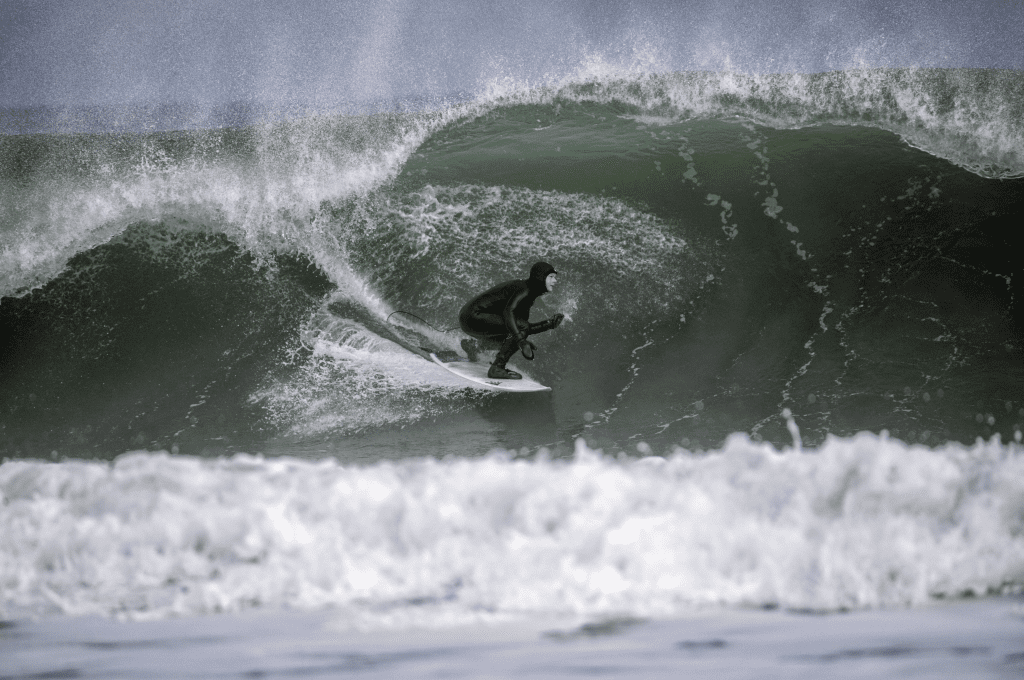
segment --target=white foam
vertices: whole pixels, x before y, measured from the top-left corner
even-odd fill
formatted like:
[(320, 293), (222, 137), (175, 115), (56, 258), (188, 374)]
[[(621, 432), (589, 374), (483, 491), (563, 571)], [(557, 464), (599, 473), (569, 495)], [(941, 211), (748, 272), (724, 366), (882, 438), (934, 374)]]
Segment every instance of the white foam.
[[(302, 342), (313, 354), (284, 380), (272, 380), (254, 393), (249, 400), (262, 406), (268, 418), (289, 435), (308, 438), (330, 433), (349, 433), (371, 427), (414, 422), (434, 412), (442, 402), (447, 413), (458, 410), (467, 400), (457, 398), (467, 391), (466, 383), (422, 357), (377, 334), (358, 321), (337, 316), (326, 306), (319, 309), (304, 325), (300, 334)], [(438, 347), (446, 347), (437, 336), (433, 343)]]
[(280, 251), (305, 253), (343, 285), (348, 272), (328, 221), (318, 219), (323, 203), (362, 196), (396, 177), (408, 157), (431, 132), (465, 113), (462, 107), (449, 110), (419, 115), (324, 117), (257, 127), (252, 130), (254, 149), (241, 159), (233, 157), (235, 151), (212, 146), (173, 160), (154, 143), (144, 139), (131, 157), (112, 162), (92, 159), (113, 153), (99, 140), (93, 146), (77, 150), (83, 168), (54, 161), (53, 177), (37, 178), (23, 186), (0, 186), (0, 222), (4, 244), (0, 252), (0, 295), (20, 294), (55, 277), (73, 255), (105, 243), (136, 222), (158, 222), (169, 228), (218, 230), (259, 257)]
[(361, 466), (244, 456), (210, 460), (141, 452), (123, 455), (112, 463), (9, 461), (0, 466), (0, 617), (57, 613), (163, 617), (268, 606), (341, 608), (366, 625), (390, 627), (416, 620), (425, 625), (524, 615), (673, 615), (704, 605), (793, 607), (822, 610), (922, 604), (932, 598), (988, 593), (1024, 584), (1024, 449), (995, 440), (967, 447), (952, 443), (933, 450), (866, 433), (850, 438), (830, 438), (818, 450), (779, 450), (734, 434), (721, 450), (699, 455), (678, 451), (666, 458), (620, 459), (604, 457), (580, 443), (572, 461), (514, 460), (499, 452), (480, 459), (416, 459)]
[[(679, 227), (616, 199), (513, 187), (464, 184), (452, 187), (428, 186), (405, 195), (385, 213), (354, 231), (388, 244), (387, 260), (408, 263), (428, 262), (441, 278), (419, 284), (419, 293), (437, 307), (447, 305), (456, 311), (468, 296), (495, 284), (495, 277), (510, 278), (509, 261), (527, 264), (540, 253), (554, 262), (587, 270), (599, 267), (606, 277), (630, 277), (645, 294), (643, 302), (631, 297), (628, 305), (649, 304), (661, 308), (691, 292), (684, 282), (715, 268), (714, 256), (696, 252), (692, 245), (675, 234)], [(599, 296), (598, 303), (611, 296)]]

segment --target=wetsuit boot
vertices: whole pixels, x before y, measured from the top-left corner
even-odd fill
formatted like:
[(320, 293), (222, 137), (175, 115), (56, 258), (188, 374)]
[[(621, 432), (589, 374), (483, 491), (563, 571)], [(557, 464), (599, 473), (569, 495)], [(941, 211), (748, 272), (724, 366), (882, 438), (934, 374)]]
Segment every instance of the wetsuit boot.
[(503, 343), (487, 373), (488, 377), (494, 379), (521, 379), (522, 375), (506, 368), (506, 364), (518, 347), (517, 337), (513, 336), (509, 336)]

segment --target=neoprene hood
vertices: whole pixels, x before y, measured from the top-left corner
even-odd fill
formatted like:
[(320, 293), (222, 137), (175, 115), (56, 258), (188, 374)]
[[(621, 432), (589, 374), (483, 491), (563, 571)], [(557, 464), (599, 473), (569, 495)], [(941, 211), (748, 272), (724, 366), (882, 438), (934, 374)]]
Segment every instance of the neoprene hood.
[(547, 276), (553, 273), (557, 273), (553, 266), (545, 262), (537, 262), (531, 268), (528, 283), (531, 289), (536, 288), (540, 290), (542, 294), (547, 291), (545, 281)]

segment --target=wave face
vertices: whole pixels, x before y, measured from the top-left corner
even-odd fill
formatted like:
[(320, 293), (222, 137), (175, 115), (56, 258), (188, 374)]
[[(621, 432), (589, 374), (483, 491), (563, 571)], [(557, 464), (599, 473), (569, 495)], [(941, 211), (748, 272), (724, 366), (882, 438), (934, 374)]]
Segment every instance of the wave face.
[[(809, 445), (867, 430), (933, 445), (996, 435), (1009, 442), (1023, 421), (1019, 267), (1010, 240), (1024, 206), (1024, 79), (1014, 71), (899, 69), (751, 76), (729, 73), (628, 74), (595, 69), (538, 90), (498, 86), (473, 100), (428, 111), (297, 118), (275, 123), (190, 131), (9, 135), (0, 139), (0, 290), (3, 327), (0, 455), (8, 457), (112, 456), (135, 447), (189, 453), (284, 452), (372, 459), (414, 449), (473, 455), (496, 446), (570, 452), (576, 436), (610, 450), (718, 447), (734, 431), (781, 445), (791, 441), (780, 412), (790, 408)], [(456, 313), (468, 297), (544, 258), (563, 272), (558, 290), (542, 299), (535, 314), (566, 313), (566, 324), (539, 339), (539, 358), (522, 369), (555, 388), (550, 399), (517, 400), (474, 392), (390, 341), (389, 328), (411, 333), (440, 349), (459, 350)]]

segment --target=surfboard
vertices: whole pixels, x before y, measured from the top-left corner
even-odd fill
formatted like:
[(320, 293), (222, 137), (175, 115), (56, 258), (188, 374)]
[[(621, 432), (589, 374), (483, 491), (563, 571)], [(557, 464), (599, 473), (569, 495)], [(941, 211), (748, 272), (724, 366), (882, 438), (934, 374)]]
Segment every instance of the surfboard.
[(414, 354), (433, 362), (477, 387), (483, 389), (512, 392), (537, 392), (548, 391), (552, 389), (526, 377), (518, 380), (504, 380), (488, 378), (487, 373), (490, 364), (472, 362), (462, 359), (460, 354), (455, 351), (432, 348), (429, 338), (423, 334), (404, 327), (399, 328), (381, 321), (346, 300), (336, 300), (327, 307), (330, 311), (337, 316), (357, 322), (373, 333), (392, 342)]
[(427, 361), (431, 361), (431, 353), (436, 353), (444, 360), (455, 361), (460, 359), (460, 355), (452, 350), (432, 349), (430, 340), (426, 335), (406, 327), (399, 327), (380, 320), (348, 300), (336, 300), (328, 305), (328, 310), (336, 316), (357, 323), (369, 331), (384, 339), (394, 343), (410, 352), (419, 356)]
[(494, 379), (486, 376), (490, 365), (478, 362), (460, 361), (444, 362), (434, 353), (430, 353), (431, 360), (443, 368), (483, 389), (520, 393), (550, 391), (550, 388), (524, 376), (522, 379)]

